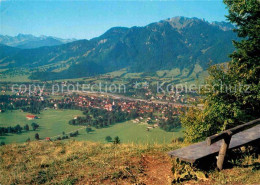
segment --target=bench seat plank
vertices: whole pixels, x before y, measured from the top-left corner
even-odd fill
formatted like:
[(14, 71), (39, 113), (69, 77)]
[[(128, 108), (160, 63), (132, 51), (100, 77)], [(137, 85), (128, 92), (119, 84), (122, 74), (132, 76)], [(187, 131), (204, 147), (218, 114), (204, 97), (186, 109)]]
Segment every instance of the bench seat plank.
[[(217, 154), (221, 146), (222, 142), (222, 140), (221, 140), (217, 142), (212, 144), (213, 145), (208, 146), (206, 141), (201, 142), (182, 148), (172, 151), (168, 153), (171, 157), (180, 158), (178, 159), (192, 163), (193, 163), (201, 159), (211, 155)], [(232, 136), (229, 148), (230, 149), (236, 148), (250, 143), (260, 139), (260, 125), (256, 126), (242, 132), (240, 132)]]

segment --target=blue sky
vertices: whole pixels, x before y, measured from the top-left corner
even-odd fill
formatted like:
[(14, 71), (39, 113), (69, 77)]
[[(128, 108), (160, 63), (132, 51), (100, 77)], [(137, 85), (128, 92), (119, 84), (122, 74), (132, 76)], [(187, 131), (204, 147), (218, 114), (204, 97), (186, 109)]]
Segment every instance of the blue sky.
[(50, 0), (46, 1), (40, 0), (32, 0), (28, 1), (24, 0), (0, 0), (0, 34), (15, 36), (20, 33), (27, 34), (32, 34), (37, 36), (42, 35), (56, 36), (57, 37), (66, 38), (89, 39), (98, 36), (102, 34), (111, 27), (120, 26), (128, 27), (137, 26), (144, 26), (152, 22), (156, 22), (165, 19), (176, 16), (194, 17), (203, 18), (209, 21), (225, 21), (227, 13), (225, 6), (221, 0), (188, 0), (184, 1), (179, 0), (171, 1), (151, 1), (145, 0), (131, 1), (127, 0), (113, 1), (90, 1), (56, 0)]

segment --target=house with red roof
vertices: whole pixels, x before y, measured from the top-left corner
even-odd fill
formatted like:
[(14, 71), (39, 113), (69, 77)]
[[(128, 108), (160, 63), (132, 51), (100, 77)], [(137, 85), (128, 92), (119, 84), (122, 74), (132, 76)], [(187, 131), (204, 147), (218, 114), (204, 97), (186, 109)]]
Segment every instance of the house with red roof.
[(38, 117), (34, 115), (26, 115), (26, 117), (29, 121), (30, 120), (38, 119)]

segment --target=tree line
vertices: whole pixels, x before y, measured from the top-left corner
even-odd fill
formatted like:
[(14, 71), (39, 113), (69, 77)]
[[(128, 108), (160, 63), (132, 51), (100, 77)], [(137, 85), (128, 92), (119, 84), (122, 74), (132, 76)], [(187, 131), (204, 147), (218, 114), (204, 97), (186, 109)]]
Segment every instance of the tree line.
[(128, 120), (137, 118), (139, 115), (134, 111), (130, 113), (121, 111), (120, 110), (114, 111), (108, 111), (104, 109), (100, 109), (91, 107), (85, 107), (83, 111), (84, 116), (80, 116), (75, 118), (75, 119), (69, 121), (69, 124), (73, 125), (77, 125), (92, 126), (96, 128), (102, 128), (110, 125)]
[[(10, 133), (15, 134), (19, 134), (23, 132), (21, 131), (29, 131), (30, 129), (29, 125), (27, 124), (24, 126), (23, 127), (18, 124), (16, 126), (12, 127), (13, 126), (5, 127), (0, 127), (0, 136), (6, 135), (6, 134)], [(32, 123), (31, 126), (33, 131), (35, 131), (38, 127), (39, 129), (39, 125), (36, 123)]]

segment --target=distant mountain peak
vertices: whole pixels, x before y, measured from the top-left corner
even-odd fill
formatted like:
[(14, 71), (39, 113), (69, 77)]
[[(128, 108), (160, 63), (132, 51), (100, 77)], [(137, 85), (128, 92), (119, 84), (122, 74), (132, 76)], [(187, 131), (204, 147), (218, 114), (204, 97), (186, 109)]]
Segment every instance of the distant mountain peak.
[(167, 20), (171, 22), (177, 22), (184, 23), (186, 21), (203, 20), (204, 19), (200, 19), (196, 17), (188, 18), (190, 17), (179, 16), (175, 16), (177, 17), (174, 17), (166, 19)]
[(213, 21), (211, 24), (218, 27), (224, 31), (227, 31), (232, 30), (236, 28), (235, 25), (232, 24), (228, 22), (223, 21), (219, 22), (217, 21)]
[(20, 33), (16, 36), (0, 35), (0, 44), (3, 44), (8, 46), (15, 47), (19, 48), (24, 49), (36, 48), (46, 46), (52, 46), (64, 44), (70, 42), (77, 40), (75, 39), (63, 39), (50, 36), (40, 35), (42, 36), (37, 37), (31, 34), (26, 34)]
[(211, 22), (211, 23), (202, 18), (193, 17), (191, 18), (186, 17), (182, 16), (178, 16), (170, 18), (161, 21), (158, 23), (163, 23), (167, 22), (168, 23), (173, 27), (179, 30), (180, 29), (200, 23), (204, 23), (206, 24), (215, 26), (224, 31), (229, 31), (234, 29), (235, 27), (234, 25), (228, 22), (222, 21), (221, 22), (215, 21)]
[(181, 29), (186, 27), (189, 26), (193, 25), (194, 23), (198, 23), (203, 22), (209, 24), (205, 19), (201, 19), (194, 17), (190, 18), (182, 16), (176, 16), (178, 17), (174, 17), (170, 18), (160, 21), (160, 23), (167, 22), (173, 27), (177, 29)]

